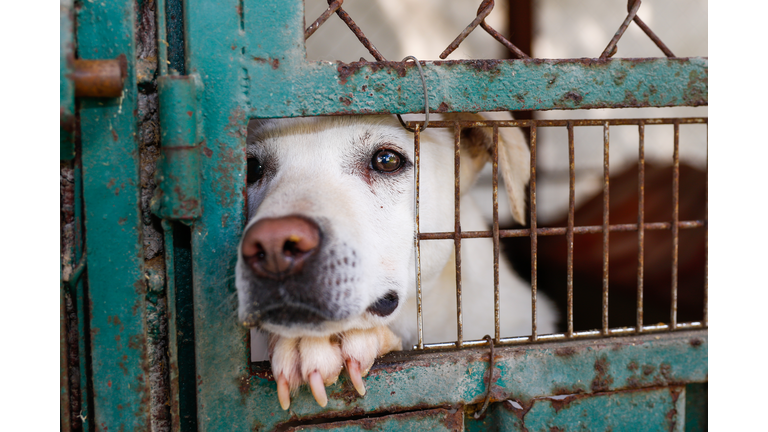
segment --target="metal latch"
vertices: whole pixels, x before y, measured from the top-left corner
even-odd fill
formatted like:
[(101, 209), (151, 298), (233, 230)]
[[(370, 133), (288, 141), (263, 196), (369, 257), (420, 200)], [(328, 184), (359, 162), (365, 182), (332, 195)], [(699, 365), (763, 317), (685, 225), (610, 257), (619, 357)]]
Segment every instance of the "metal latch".
[(201, 212), (199, 173), (200, 162), (199, 145), (202, 135), (199, 108), (199, 97), (202, 93), (202, 83), (197, 76), (164, 75), (158, 78), (159, 116), (161, 135), (161, 157), (158, 163), (156, 178), (159, 186), (156, 190), (152, 203), (153, 212), (163, 219), (191, 222), (200, 216)]

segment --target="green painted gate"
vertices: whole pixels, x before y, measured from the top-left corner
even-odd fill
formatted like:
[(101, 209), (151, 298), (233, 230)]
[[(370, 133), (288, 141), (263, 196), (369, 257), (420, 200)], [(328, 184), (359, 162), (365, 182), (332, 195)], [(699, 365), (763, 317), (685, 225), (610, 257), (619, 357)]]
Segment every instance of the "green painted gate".
[[(490, 355), (485, 342), (470, 343), (464, 348), (393, 353), (378, 361), (366, 379), (367, 395), (361, 398), (344, 378), (328, 388), (329, 406), (320, 409), (306, 390), (293, 400), (289, 413), (280, 409), (269, 365), (250, 363), (248, 332), (236, 323), (233, 270), (238, 240), (245, 222), (245, 138), (248, 119), (321, 115), (424, 112), (421, 79), (414, 63), (307, 61), (303, 0), (159, 0), (61, 1), (61, 169), (73, 178), (61, 214), (67, 226), (62, 258), (62, 430), (323, 430), (336, 427), (347, 430), (706, 430), (707, 321), (678, 324), (673, 312), (670, 324), (577, 333), (496, 342), (491, 389), (487, 388)], [(431, 112), (459, 112), (707, 105), (707, 58), (610, 59), (608, 55), (598, 59), (422, 61)], [(80, 60), (112, 60), (121, 86), (116, 95), (88, 96), (88, 77), (79, 85)], [(676, 219), (651, 229), (706, 228), (706, 221), (681, 221)], [(606, 222), (594, 232), (614, 230), (644, 231), (645, 224), (615, 228)], [(503, 235), (550, 235), (537, 227)], [(474, 418), (488, 393), (492, 402), (483, 416)], [(703, 123), (707, 121), (684, 120), (650, 120), (646, 123)], [(533, 128), (548, 125), (524, 121), (506, 124)], [(640, 5), (639, 0), (624, 23), (628, 25)], [(158, 243), (164, 253), (152, 255)], [(157, 166), (155, 178), (145, 174)]]

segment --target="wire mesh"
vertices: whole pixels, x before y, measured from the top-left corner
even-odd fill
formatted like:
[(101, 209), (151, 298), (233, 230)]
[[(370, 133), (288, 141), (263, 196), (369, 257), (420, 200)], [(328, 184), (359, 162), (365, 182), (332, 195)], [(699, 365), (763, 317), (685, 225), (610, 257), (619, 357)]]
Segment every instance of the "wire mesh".
[[(705, 276), (703, 321), (677, 322), (677, 306), (678, 250), (680, 230), (703, 229), (707, 233), (707, 219), (680, 220), (680, 170), (679, 149), (681, 124), (707, 125), (707, 118), (648, 118), (644, 119), (620, 119), (468, 121), (432, 121), (428, 128), (452, 128), (454, 137), (455, 188), (454, 232), (421, 232), (417, 229), (415, 236), (418, 260), (420, 241), (453, 240), (456, 258), (457, 340), (453, 342), (424, 343), (422, 329), (424, 316), (418, 307), (419, 337), (418, 349), (431, 349), (488, 345), (488, 340), (465, 340), (463, 336), (461, 269), (461, 240), (475, 238), (493, 238), (494, 272), (494, 344), (512, 344), (681, 330), (707, 327), (707, 289)], [(493, 218), (490, 231), (461, 231), (459, 202), (461, 198), (460, 172), (461, 132), (464, 128), (492, 127), (493, 144), (490, 150), (493, 175)], [(529, 128), (530, 133), (530, 169), (529, 198), (530, 228), (500, 230), (498, 216), (498, 161), (499, 129), (507, 127)], [(537, 221), (537, 130), (542, 127), (564, 127), (568, 134), (569, 179), (568, 216), (566, 227), (539, 227)], [(531, 335), (511, 337), (503, 334), (499, 321), (500, 310), (498, 265), (500, 258), (499, 239), (510, 237), (529, 237), (531, 241)], [(568, 260), (566, 328), (564, 333), (538, 334), (537, 321), (537, 293), (538, 289), (537, 250), (539, 236), (565, 236)], [(636, 223), (610, 223), (610, 127), (632, 125), (638, 127), (638, 206)], [(603, 156), (602, 225), (576, 225), (575, 186), (576, 182), (574, 129), (585, 126), (600, 126), (603, 130)], [(601, 327), (593, 330), (575, 331), (573, 321), (573, 297), (580, 293), (574, 292), (573, 247), (580, 234), (602, 234), (602, 284)], [(645, 131), (648, 125), (673, 125), (673, 176), (671, 180), (673, 213), (669, 221), (647, 223), (645, 215)], [(629, 327), (609, 327), (609, 269), (610, 233), (637, 232), (637, 305), (636, 325)], [(670, 231), (674, 244), (672, 256), (673, 277), (670, 286), (672, 301), (669, 322), (646, 326), (643, 321), (643, 310), (645, 235), (649, 231)], [(416, 171), (418, 174), (420, 131), (415, 136), (416, 156)], [(416, 225), (418, 228), (418, 181), (416, 191)], [(421, 306), (421, 279), (416, 282)], [(415, 127), (420, 122), (408, 122), (408, 126)], [(706, 256), (703, 271), (707, 273)], [(476, 290), (486, 287), (471, 287)]]

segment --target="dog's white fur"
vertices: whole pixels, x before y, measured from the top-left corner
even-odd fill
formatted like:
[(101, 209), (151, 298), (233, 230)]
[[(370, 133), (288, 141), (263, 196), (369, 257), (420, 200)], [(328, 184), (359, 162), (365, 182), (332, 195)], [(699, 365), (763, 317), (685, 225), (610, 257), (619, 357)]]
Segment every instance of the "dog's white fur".
[[(343, 306), (348, 313), (345, 318), (314, 325), (291, 326), (262, 323), (260, 328), (272, 335), (271, 361), (275, 377), (285, 373), (293, 390), (315, 370), (320, 372), (326, 385), (336, 380), (346, 358), (355, 358), (366, 372), (377, 356), (402, 346), (409, 348), (417, 342), (414, 232), (413, 137), (391, 116), (305, 118), (251, 121), (247, 154), (261, 159), (269, 167), (263, 180), (248, 186), (249, 227), (261, 219), (300, 214), (318, 222), (322, 232), (328, 232), (322, 247), (337, 250), (337, 256), (355, 257), (356, 266), (337, 271), (341, 289), (346, 290)], [(441, 232), (454, 230), (454, 168), (453, 129), (428, 129), (421, 134), (420, 194), (420, 232)], [(453, 240), (422, 240), (421, 245), (421, 267), (425, 342), (445, 342), (457, 339), (454, 255)], [(493, 297), (493, 249), (491, 239), (464, 239), (461, 245), (464, 339), (479, 339), (494, 332)], [(473, 130), (461, 139), (461, 230), (488, 230), (480, 210), (467, 193), (482, 167), (490, 160), (491, 134), (488, 128)], [(520, 129), (500, 128), (499, 164), (515, 219), (523, 222), (525, 189), (529, 178), (529, 152)], [(531, 289), (502, 258), (499, 263), (500, 287), (500, 316), (502, 336), (529, 335), (531, 330)], [(409, 162), (397, 175), (383, 175), (371, 171), (366, 162), (383, 146), (403, 154)], [(246, 322), (245, 309), (249, 302), (259, 302), (249, 292), (244, 260), (240, 253), (236, 269), (240, 320)], [(538, 294), (538, 333), (543, 334), (555, 331), (556, 311), (550, 300)], [(365, 309), (388, 292), (395, 291), (401, 299), (396, 311), (387, 317), (374, 316)]]

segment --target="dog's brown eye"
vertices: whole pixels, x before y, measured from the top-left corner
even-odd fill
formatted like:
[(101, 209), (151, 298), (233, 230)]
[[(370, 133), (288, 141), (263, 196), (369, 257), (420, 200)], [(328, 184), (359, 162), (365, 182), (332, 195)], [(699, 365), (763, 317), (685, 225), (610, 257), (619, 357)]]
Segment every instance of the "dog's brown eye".
[(247, 182), (250, 183), (256, 182), (262, 178), (264, 169), (260, 161), (256, 158), (249, 158), (247, 161)]
[(383, 149), (376, 152), (372, 160), (372, 166), (376, 171), (389, 173), (396, 171), (402, 167), (404, 159), (403, 156), (392, 150), (387, 149)]

